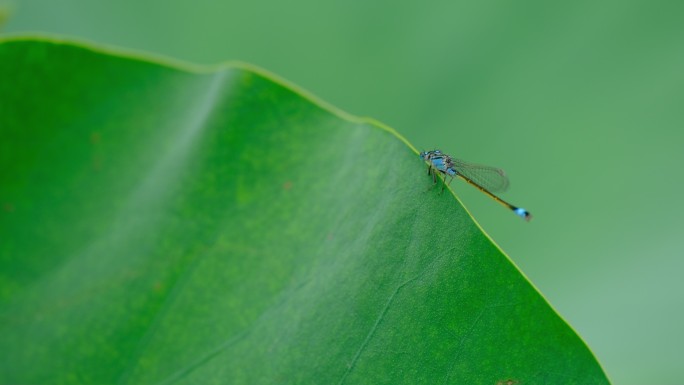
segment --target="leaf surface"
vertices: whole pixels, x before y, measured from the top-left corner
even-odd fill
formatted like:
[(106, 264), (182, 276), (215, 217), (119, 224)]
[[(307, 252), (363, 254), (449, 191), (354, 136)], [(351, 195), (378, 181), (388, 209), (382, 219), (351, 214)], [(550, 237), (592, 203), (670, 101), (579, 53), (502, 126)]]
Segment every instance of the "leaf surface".
[(346, 115), (251, 67), (237, 64), (202, 70), (60, 41), (14, 38), (0, 43), (0, 352), (0, 383), (59, 384), (599, 384), (609, 383), (589, 349), (473, 220), (451, 193), (439, 193), (414, 149), (390, 129), (371, 121)]

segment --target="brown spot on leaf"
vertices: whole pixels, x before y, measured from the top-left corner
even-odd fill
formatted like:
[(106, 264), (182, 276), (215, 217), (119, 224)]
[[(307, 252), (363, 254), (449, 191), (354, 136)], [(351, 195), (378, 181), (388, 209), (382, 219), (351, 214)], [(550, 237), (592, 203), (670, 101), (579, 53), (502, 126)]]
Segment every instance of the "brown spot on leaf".
[(164, 284), (161, 282), (157, 281), (156, 283), (155, 281), (153, 288), (154, 292), (159, 293), (161, 293), (162, 292), (164, 288)]
[(519, 381), (511, 379), (505, 379), (507, 380), (502, 380), (497, 382), (496, 385), (518, 385), (519, 383)]
[(100, 143), (101, 139), (101, 134), (98, 132), (92, 132), (90, 136), (90, 140), (91, 144), (95, 145)]

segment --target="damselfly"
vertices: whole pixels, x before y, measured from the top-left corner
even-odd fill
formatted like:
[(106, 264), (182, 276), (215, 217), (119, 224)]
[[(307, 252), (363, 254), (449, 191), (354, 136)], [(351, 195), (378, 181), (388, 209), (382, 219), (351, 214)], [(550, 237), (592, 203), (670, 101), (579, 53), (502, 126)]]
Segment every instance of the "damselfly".
[(464, 180), (507, 208), (511, 210), (517, 215), (528, 221), (533, 217), (527, 210), (513, 205), (505, 201), (492, 192), (503, 192), (509, 187), (509, 181), (503, 170), (497, 168), (476, 164), (470, 163), (454, 158), (438, 150), (420, 152), (420, 157), (428, 163), (428, 175), (433, 175), (433, 182), (436, 183), (437, 179), (437, 172), (443, 174), (445, 179), (445, 184), (449, 183), (457, 176)]

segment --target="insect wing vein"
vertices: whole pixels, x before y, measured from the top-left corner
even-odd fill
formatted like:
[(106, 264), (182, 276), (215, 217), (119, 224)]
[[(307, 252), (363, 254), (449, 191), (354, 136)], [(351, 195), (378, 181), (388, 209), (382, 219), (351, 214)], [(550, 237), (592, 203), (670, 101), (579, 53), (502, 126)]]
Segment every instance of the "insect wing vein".
[(477, 164), (467, 162), (457, 159), (451, 159), (451, 166), (457, 172), (488, 190), (492, 192), (503, 192), (507, 190), (509, 186), (509, 181), (503, 170), (498, 168)]

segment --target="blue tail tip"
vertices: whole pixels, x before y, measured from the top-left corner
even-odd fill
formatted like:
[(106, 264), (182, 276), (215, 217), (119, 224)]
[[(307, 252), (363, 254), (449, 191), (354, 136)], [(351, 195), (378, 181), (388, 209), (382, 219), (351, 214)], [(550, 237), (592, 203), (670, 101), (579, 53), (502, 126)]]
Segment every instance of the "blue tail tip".
[(514, 211), (514, 213), (527, 221), (528, 221), (532, 219), (532, 215), (526, 210), (522, 208), (515, 208)]

